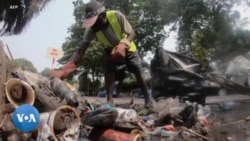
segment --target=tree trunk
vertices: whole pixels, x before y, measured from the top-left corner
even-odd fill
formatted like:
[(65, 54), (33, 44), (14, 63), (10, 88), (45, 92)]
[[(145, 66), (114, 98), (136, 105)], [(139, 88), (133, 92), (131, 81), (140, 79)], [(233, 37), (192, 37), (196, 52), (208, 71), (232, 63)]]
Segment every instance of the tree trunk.
[(92, 82), (96, 81), (95, 80), (95, 68), (93, 68), (91, 72), (92, 76)]

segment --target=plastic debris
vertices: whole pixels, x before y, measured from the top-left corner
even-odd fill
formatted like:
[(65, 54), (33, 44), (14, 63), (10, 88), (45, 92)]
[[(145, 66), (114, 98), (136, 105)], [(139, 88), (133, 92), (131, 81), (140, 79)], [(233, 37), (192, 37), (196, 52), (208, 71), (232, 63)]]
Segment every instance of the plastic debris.
[(114, 108), (116, 109), (118, 113), (118, 117), (117, 117), (115, 122), (134, 122), (136, 121), (138, 117), (137, 116), (137, 112), (135, 110), (131, 109), (126, 109), (118, 108)]

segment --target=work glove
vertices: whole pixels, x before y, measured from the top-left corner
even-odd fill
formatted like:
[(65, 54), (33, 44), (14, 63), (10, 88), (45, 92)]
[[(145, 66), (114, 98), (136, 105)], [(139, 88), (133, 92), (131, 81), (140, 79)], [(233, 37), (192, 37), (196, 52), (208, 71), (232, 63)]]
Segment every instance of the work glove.
[(51, 76), (52, 74), (52, 77), (64, 78), (70, 74), (71, 73), (75, 71), (76, 70), (76, 66), (74, 62), (69, 62), (63, 66), (62, 69), (58, 70), (53, 70)]
[(126, 53), (127, 48), (128, 50), (128, 46), (124, 43), (120, 42), (117, 46), (112, 49), (111, 56), (111, 60), (114, 62), (122, 62), (124, 60)]

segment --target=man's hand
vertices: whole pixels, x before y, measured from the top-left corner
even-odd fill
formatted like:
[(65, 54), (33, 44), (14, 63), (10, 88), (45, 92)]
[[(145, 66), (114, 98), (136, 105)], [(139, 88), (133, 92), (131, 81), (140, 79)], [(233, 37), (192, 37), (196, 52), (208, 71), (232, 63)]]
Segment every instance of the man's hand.
[(57, 70), (58, 71), (53, 70), (51, 76), (52, 74), (52, 77), (64, 78), (65, 77), (71, 73), (76, 70), (76, 66), (74, 62), (70, 62), (66, 64), (61, 68), (63, 69)]
[(126, 54), (126, 49), (127, 51), (128, 47), (127, 45), (123, 43), (119, 43), (116, 47), (114, 47), (111, 53), (111, 60), (115, 62), (119, 62), (123, 60), (124, 59)]

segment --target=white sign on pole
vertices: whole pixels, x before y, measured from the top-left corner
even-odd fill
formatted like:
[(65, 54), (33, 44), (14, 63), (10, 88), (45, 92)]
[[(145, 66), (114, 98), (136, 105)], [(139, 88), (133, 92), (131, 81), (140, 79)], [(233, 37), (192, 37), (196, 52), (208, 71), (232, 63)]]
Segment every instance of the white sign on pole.
[(63, 53), (62, 48), (50, 48), (50, 46), (47, 50), (47, 57), (57, 59), (62, 57)]

